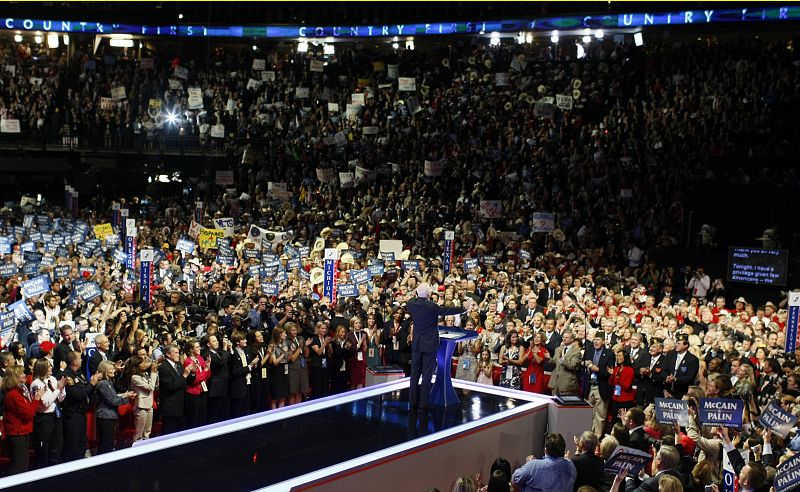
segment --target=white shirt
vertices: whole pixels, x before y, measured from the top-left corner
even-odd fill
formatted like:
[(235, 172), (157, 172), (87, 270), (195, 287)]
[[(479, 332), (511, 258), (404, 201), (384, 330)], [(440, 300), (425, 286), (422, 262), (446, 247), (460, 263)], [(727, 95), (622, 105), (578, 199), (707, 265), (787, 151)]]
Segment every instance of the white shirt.
[(40, 389), (43, 387), (47, 387), (37, 409), (37, 413), (51, 413), (55, 411), (56, 406), (56, 402), (60, 402), (64, 400), (66, 395), (65, 389), (58, 390), (58, 384), (56, 380), (53, 376), (49, 376), (44, 381), (37, 379), (33, 380), (30, 387), (31, 395), (35, 394)]
[(684, 353), (677, 353), (676, 358), (676, 364), (674, 369), (676, 373), (677, 372), (685, 356), (686, 352), (682, 352)]

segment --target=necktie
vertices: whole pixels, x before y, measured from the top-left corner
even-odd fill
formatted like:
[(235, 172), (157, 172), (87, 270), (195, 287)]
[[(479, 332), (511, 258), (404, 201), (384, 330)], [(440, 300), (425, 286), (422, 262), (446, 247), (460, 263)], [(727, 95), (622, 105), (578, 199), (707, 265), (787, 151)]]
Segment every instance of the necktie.
[(655, 356), (651, 361), (650, 367), (651, 371), (652, 371), (654, 367), (657, 363), (659, 359), (659, 356)]

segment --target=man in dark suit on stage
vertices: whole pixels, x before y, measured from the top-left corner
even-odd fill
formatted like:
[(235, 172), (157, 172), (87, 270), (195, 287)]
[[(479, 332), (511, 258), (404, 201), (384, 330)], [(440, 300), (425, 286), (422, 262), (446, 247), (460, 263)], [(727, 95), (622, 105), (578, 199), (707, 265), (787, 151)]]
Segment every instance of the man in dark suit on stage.
[(187, 377), (190, 381), (195, 378), (192, 374), (193, 365), (189, 365), (184, 368), (180, 361), (180, 352), (177, 345), (168, 345), (165, 350), (165, 360), (160, 365), (158, 370), (159, 380), (159, 409), (162, 420), (162, 435), (182, 430), (184, 419), (184, 396), (187, 384)]
[(406, 308), (411, 315), (413, 323), (412, 342), (412, 355), (410, 377), (409, 400), (411, 409), (427, 409), (429, 396), (431, 389), (431, 380), (436, 362), (436, 356), (439, 346), (438, 321), (439, 316), (461, 314), (466, 310), (459, 307), (443, 307), (429, 300), (432, 288), (426, 283), (421, 283), (416, 290), (417, 297), (408, 302)]
[(613, 367), (615, 363), (615, 358), (612, 352), (604, 346), (604, 338), (602, 332), (598, 331), (595, 335), (592, 346), (584, 354), (584, 365), (586, 369), (584, 373), (583, 390), (583, 397), (593, 408), (593, 424), (592, 429), (595, 434), (599, 436), (603, 435), (609, 403), (612, 395), (612, 389), (608, 381), (610, 375), (608, 371), (608, 367)]
[(653, 341), (649, 347), (647, 355), (640, 355), (638, 363), (633, 366), (638, 382), (637, 395), (636, 397), (637, 405), (643, 408), (653, 403), (656, 397), (663, 397), (664, 379), (667, 374), (664, 370), (664, 363), (665, 356), (662, 355), (662, 347), (661, 343), (657, 341)]
[(670, 394), (672, 398), (681, 399), (688, 391), (689, 386), (694, 385), (699, 369), (699, 361), (696, 356), (688, 352), (688, 335), (681, 334), (676, 337), (675, 351), (671, 352), (664, 357), (664, 367), (667, 375), (664, 381), (666, 391)]

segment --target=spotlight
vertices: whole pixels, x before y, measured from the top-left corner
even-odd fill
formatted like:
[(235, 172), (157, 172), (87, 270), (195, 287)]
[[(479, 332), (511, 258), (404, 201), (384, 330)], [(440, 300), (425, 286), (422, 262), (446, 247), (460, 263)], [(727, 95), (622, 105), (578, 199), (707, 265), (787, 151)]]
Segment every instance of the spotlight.
[(169, 112), (168, 114), (167, 112), (166, 118), (167, 122), (171, 124), (175, 124), (177, 121), (177, 116), (175, 113)]
[(297, 50), (298, 53), (306, 53), (308, 50), (308, 44), (309, 43), (304, 40), (298, 43)]
[(34, 38), (35, 43), (37, 44), (41, 44), (43, 40), (42, 36), (40, 35), (36, 35)]
[(587, 44), (591, 42), (591, 37), (587, 35), (588, 36), (583, 36), (582, 39), (583, 43), (585, 43)]
[(552, 43), (557, 44), (559, 41), (559, 34), (557, 30), (554, 30), (550, 38)]
[(643, 38), (643, 34), (640, 32), (636, 32), (638, 33), (634, 33), (634, 42), (637, 47), (641, 47), (644, 43)]
[(23, 39), (22, 35), (18, 34), (15, 34), (14, 37), (14, 41), (18, 43), (20, 43), (24, 40)]
[(183, 17), (184, 17), (182, 13), (179, 13), (178, 16), (179, 19), (183, 19)]
[(395, 42), (392, 43), (392, 48), (396, 50), (399, 49), (399, 43)]
[(258, 49), (257, 45), (253, 45), (252, 48), (253, 51), (257, 51)]
[(595, 37), (598, 39), (603, 39), (604, 35), (604, 31), (601, 29), (597, 29), (595, 33)]
[(492, 46), (499, 46), (500, 44), (500, 37), (499, 32), (493, 31), (490, 35), (490, 43), (488, 43)]

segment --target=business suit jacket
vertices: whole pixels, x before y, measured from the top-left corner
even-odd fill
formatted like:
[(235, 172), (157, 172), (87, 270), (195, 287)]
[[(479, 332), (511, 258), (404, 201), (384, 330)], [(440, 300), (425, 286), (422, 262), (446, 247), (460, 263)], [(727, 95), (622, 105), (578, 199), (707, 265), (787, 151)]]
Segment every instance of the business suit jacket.
[(516, 318), (519, 319), (525, 323), (529, 323), (535, 313), (540, 313), (544, 314), (543, 308), (538, 305), (534, 309), (530, 309), (526, 306), (524, 306), (518, 310), (516, 314)]
[(247, 376), (251, 371), (249, 363), (251, 362), (245, 350), (244, 355), (240, 355), (238, 350), (234, 349), (228, 360), (228, 366), (230, 375), (229, 386), (230, 398), (239, 400), (247, 398), (249, 394), (247, 382)]
[(572, 461), (576, 469), (576, 479), (574, 485), (574, 491), (577, 491), (580, 486), (590, 486), (599, 490), (604, 473), (603, 469), (604, 465), (604, 461), (602, 457), (596, 455), (593, 450), (573, 457)]
[[(394, 320), (390, 320), (384, 324), (381, 341), (385, 348), (385, 360), (387, 364), (399, 364), (409, 360), (402, 355), (408, 352), (408, 345), (409, 323), (405, 321), (401, 322), (398, 330), (393, 339), (392, 332), (394, 325)], [(394, 349), (394, 344), (395, 338), (398, 343), (398, 350)]]
[[(184, 398), (188, 379), (183, 377), (183, 368), (179, 363), (177, 371), (169, 360), (162, 362), (158, 369), (159, 387), (159, 410), (162, 417), (182, 417), (184, 414)], [(193, 380), (192, 375), (188, 378)]]
[(441, 316), (461, 314), (465, 311), (460, 307), (443, 307), (427, 299), (417, 297), (408, 302), (406, 309), (411, 314), (414, 325), (414, 329), (412, 343), (412, 352), (429, 353), (437, 353), (439, 346), (438, 323), (438, 318)]
[(542, 335), (544, 338), (544, 344), (551, 356), (552, 357), (555, 352), (556, 348), (562, 344), (562, 335), (555, 331), (553, 331), (548, 342), (547, 339), (547, 335), (546, 331), (541, 331)]
[(578, 395), (578, 377), (577, 373), (581, 362), (581, 351), (575, 344), (571, 344), (568, 348), (563, 345), (556, 348), (553, 358), (556, 364), (551, 376), (548, 386), (552, 389), (554, 394), (563, 395), (569, 394)]
[(645, 452), (650, 452), (650, 445), (648, 437), (642, 426), (630, 433), (629, 440), (629, 447)]
[(537, 304), (540, 306), (546, 306), (549, 299), (553, 299), (554, 301), (560, 299), (562, 296), (562, 291), (560, 288), (552, 289), (552, 293), (549, 287), (545, 286), (538, 294), (537, 299)]
[(99, 350), (95, 350), (89, 358), (88, 363), (89, 377), (97, 372), (98, 366), (103, 360), (107, 360), (108, 354), (107, 354), (105, 359)]
[(694, 385), (699, 369), (699, 361), (697, 357), (687, 351), (684, 356), (679, 367), (676, 371), (677, 351), (672, 351), (665, 356), (664, 361), (664, 368), (667, 375), (674, 374), (676, 378), (675, 382), (666, 384), (666, 389), (674, 398), (679, 399), (683, 397), (688, 391), (689, 386)]
[[(671, 475), (679, 479), (681, 483), (685, 483), (685, 479), (678, 472), (674, 470), (670, 470), (665, 472), (657, 473), (655, 477), (650, 477), (641, 482), (641, 483), (638, 487), (634, 488), (629, 492), (658, 492), (659, 488), (658, 482), (662, 474), (666, 474)], [(630, 487), (626, 487), (626, 492), (629, 491)]]
[[(597, 373), (598, 389), (602, 399), (607, 400), (611, 398), (612, 394), (612, 389), (608, 381), (609, 375), (607, 368), (614, 366), (614, 356), (610, 349), (603, 346), (600, 350), (601, 352), (597, 366), (599, 369)], [(587, 368), (584, 372), (584, 377), (583, 398), (587, 398), (590, 391), (590, 381), (592, 372)], [(583, 359), (585, 361), (593, 361), (596, 350), (593, 346), (586, 350)]]
[(230, 374), (228, 364), (231, 354), (223, 350), (218, 350), (215, 352), (208, 350), (205, 355), (206, 360), (210, 361), (211, 367), (211, 376), (208, 382), (208, 396), (212, 398), (222, 398), (228, 396), (228, 390)]

